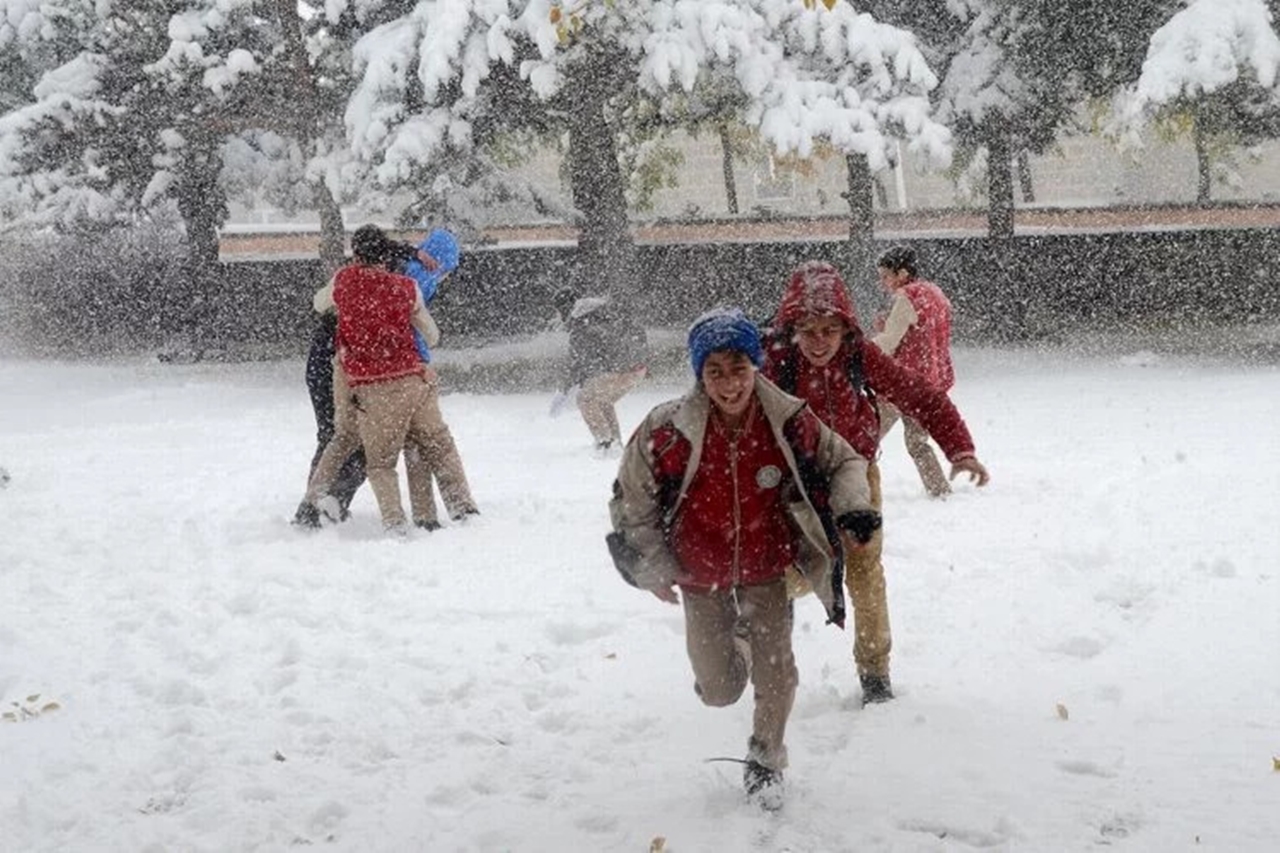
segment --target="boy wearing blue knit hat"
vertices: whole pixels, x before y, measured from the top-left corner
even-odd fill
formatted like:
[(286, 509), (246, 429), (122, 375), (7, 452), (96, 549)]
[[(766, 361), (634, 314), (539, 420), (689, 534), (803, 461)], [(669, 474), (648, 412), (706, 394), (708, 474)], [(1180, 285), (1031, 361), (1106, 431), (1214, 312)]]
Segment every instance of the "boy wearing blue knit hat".
[(735, 704), (750, 681), (754, 688), (755, 711), (743, 769), (746, 793), (766, 809), (780, 807), (782, 772), (788, 763), (784, 737), (798, 679), (791, 643), (792, 610), (787, 591), (787, 571), (796, 570), (813, 588), (826, 610), (827, 621), (843, 627), (844, 609), (840, 549), (862, 547), (879, 525), (879, 514), (871, 508), (866, 461), (796, 398), (784, 393), (757, 372), (764, 358), (759, 331), (738, 309), (717, 309), (699, 317), (689, 329), (688, 350), (697, 385), (683, 397), (654, 408), (627, 443), (609, 506), (614, 529), (606, 539), (616, 566), (627, 582), (684, 609), (687, 651), (698, 696), (710, 706)]

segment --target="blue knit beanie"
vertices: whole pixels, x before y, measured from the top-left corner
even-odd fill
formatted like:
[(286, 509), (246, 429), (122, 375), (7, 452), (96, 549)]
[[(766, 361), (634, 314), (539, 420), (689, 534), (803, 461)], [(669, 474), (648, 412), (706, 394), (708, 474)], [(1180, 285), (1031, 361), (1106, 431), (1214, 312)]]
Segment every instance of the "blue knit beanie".
[(695, 376), (700, 377), (707, 357), (713, 352), (727, 350), (741, 353), (747, 356), (757, 368), (763, 364), (763, 350), (759, 331), (739, 308), (717, 308), (705, 313), (695, 320), (688, 332), (688, 347)]

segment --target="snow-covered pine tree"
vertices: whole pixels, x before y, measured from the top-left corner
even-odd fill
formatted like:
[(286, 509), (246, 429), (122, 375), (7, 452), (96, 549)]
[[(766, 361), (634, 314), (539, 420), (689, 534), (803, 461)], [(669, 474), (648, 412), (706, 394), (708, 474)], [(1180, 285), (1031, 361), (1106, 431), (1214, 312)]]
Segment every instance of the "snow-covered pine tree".
[(1153, 119), (1163, 128), (1190, 132), (1197, 154), (1197, 201), (1202, 204), (1210, 202), (1214, 166), (1230, 167), (1232, 150), (1280, 136), (1280, 42), (1271, 5), (1263, 0), (1190, 0), (1149, 37), (1139, 77), (1117, 98), (1121, 125), (1132, 137), (1145, 121)]
[[(627, 226), (625, 180), (618, 162), (618, 136), (624, 115), (637, 98), (686, 97), (711, 75), (730, 81), (741, 95), (741, 119), (779, 152), (810, 156), (819, 142), (866, 156), (874, 168), (884, 168), (897, 138), (907, 138), (909, 148), (946, 158), (947, 131), (929, 119), (928, 88), (935, 81), (909, 34), (838, 4), (830, 10), (786, 0), (681, 0), (618, 3), (584, 0), (563, 6), (544, 0), (423, 0), (399, 18), (371, 31), (356, 47), (362, 82), (346, 111), (355, 151), (374, 162), (384, 183), (402, 180), (445, 149), (474, 147), (486, 141), (477, 131), (507, 96), (498, 89), (518, 83), (538, 110), (531, 115), (512, 110), (507, 122), (542, 121), (568, 130), (567, 170), (574, 203), (580, 214), (583, 274), (625, 295), (634, 289), (633, 247)], [(386, 6), (369, 0), (369, 9)]]
[[(1122, 4), (1104, 0), (1083, 0), (1067, 4), (1047, 0), (905, 0), (900, 4), (882, 0), (882, 5), (923, 10), (919, 20), (933, 22), (922, 31), (930, 57), (944, 73), (938, 93), (940, 116), (956, 132), (961, 162), (985, 168), (990, 234), (998, 239), (1013, 235), (1013, 163), (1024, 151), (1040, 155), (1049, 149), (1061, 133), (1075, 129), (1077, 112), (1088, 97), (1106, 96), (1124, 83), (1137, 58), (1134, 45), (1153, 29), (1170, 0), (1133, 0)], [(951, 22), (939, 24), (949, 14)]]

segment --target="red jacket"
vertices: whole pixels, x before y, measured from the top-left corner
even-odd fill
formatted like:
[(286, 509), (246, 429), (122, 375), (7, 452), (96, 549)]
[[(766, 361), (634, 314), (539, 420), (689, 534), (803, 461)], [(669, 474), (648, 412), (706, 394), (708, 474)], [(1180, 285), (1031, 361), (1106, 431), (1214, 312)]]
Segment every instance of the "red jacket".
[(917, 321), (905, 334), (894, 353), (894, 357), (899, 363), (920, 374), (944, 391), (953, 387), (955, 379), (950, 350), (951, 320), (951, 305), (944, 293), (934, 283), (920, 279), (913, 279), (901, 287), (899, 292), (909, 300), (916, 313)]
[(352, 264), (339, 270), (334, 279), (333, 299), (338, 311), (337, 351), (348, 382), (352, 387), (386, 381), (423, 372), (423, 367), (414, 339), (411, 316), (418, 295), (414, 281), (376, 266)]
[[(694, 577), (689, 587), (706, 590), (761, 584), (780, 578), (794, 561), (792, 540), (794, 535), (788, 523), (782, 498), (790, 478), (788, 463), (757, 403), (742, 434), (732, 439), (714, 414), (708, 419), (699, 467), (692, 477), (669, 533), (672, 550), (686, 572)], [(660, 482), (679, 482), (688, 463), (688, 444), (658, 458)], [(654, 443), (659, 447), (677, 437), (673, 426), (654, 432)]]
[[(905, 368), (863, 337), (854, 308), (842, 278), (834, 267), (823, 262), (809, 262), (798, 267), (792, 275), (766, 339), (764, 374), (783, 390), (805, 400), (820, 419), (848, 441), (864, 459), (875, 460), (879, 445), (879, 414), (871, 395), (880, 395), (926, 428), (952, 462), (973, 454), (974, 444), (962, 418), (944, 391), (926, 377)], [(825, 367), (816, 367), (804, 357), (793, 340), (795, 325), (806, 315), (832, 315), (844, 321), (848, 331), (840, 350)], [(949, 306), (947, 302), (945, 331), (949, 341)], [(935, 286), (928, 284), (945, 303), (945, 298)], [(949, 350), (946, 363), (950, 368)]]
[(974, 443), (963, 419), (947, 394), (921, 376), (906, 369), (860, 335), (850, 335), (832, 360), (825, 367), (816, 367), (803, 356), (786, 331), (772, 335), (766, 350), (765, 375), (782, 389), (806, 401), (819, 418), (849, 442), (858, 453), (868, 460), (874, 460), (878, 452), (880, 423), (878, 409), (868, 393), (883, 398), (920, 423), (938, 443), (951, 462), (974, 454)]

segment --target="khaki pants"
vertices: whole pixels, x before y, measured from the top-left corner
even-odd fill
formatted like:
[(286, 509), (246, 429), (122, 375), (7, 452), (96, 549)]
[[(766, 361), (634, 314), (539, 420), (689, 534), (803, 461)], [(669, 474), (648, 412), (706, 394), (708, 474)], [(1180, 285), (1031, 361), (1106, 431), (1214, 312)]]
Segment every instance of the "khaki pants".
[[(439, 479), (446, 508), (451, 516), (458, 517), (476, 508), (452, 436), (439, 411), (438, 398), (439, 383), (434, 370), (428, 368), (424, 379), (428, 420), (434, 422), (422, 444), (411, 434), (405, 447), (405, 466), (408, 479), (411, 511), (415, 521), (432, 522), (438, 520), (432, 476)], [(362, 445), (354, 396), (336, 358), (333, 373), (334, 433), (316, 465), (308, 484), (305, 501), (313, 503), (326, 494), (346, 459)]]
[(929, 442), (929, 436), (926, 430), (915, 420), (904, 416), (897, 408), (882, 400), (879, 404), (880, 420), (880, 436), (882, 440), (900, 418), (903, 422), (905, 445), (927, 491), (933, 498), (951, 493), (951, 489), (948, 481)]
[[(402, 527), (406, 524), (396, 467), (397, 460), (408, 439), (420, 444), (428, 435), (432, 423), (431, 401), (427, 392), (427, 380), (420, 374), (358, 387), (353, 394), (360, 438), (365, 448), (368, 479), (376, 497), (384, 526), (388, 528)], [(414, 474), (410, 472), (411, 491), (422, 484), (414, 482)], [(436, 407), (433, 420), (439, 423), (439, 411)], [(422, 477), (421, 469), (416, 476)]]
[[(437, 480), (446, 510), (450, 517), (456, 519), (477, 510), (455, 442), (439, 408), (439, 379), (434, 369), (427, 367), (426, 372), (426, 390), (429, 426), (426, 435), (410, 442), (414, 446), (406, 447), (406, 467), (412, 476), (413, 466), (420, 464), (425, 468), (425, 475), (417, 478), (410, 476), (410, 497), (415, 520), (435, 520), (435, 506), (432, 476)], [(420, 492), (415, 494), (415, 481)]]
[[(883, 532), (883, 528), (876, 530), (869, 542), (860, 549), (845, 551), (845, 582), (853, 605), (854, 641), (853, 654), (859, 675), (889, 676), (889, 660), (892, 644), (885, 578), (882, 562)], [(871, 507), (879, 513), (882, 505), (881, 479), (878, 465), (873, 462), (868, 465), (867, 478), (871, 493)]]
[(578, 398), (578, 407), (596, 443), (603, 444), (612, 442), (621, 443), (621, 435), (614, 405), (644, 378), (646, 370), (643, 366), (635, 370), (623, 373), (606, 373), (591, 377), (583, 383)]
[[(706, 705), (720, 707), (733, 704), (740, 698), (749, 679), (755, 689), (753, 731), (748, 743), (748, 756), (767, 767), (781, 771), (788, 764), (784, 737), (799, 678), (792, 650), (792, 610), (784, 580), (767, 584), (738, 588), (736, 594), (727, 590), (705, 593), (683, 592), (687, 648), (695, 679), (695, 690)], [(745, 631), (745, 643), (738, 638), (739, 624)], [(749, 646), (749, 655), (741, 646)]]

